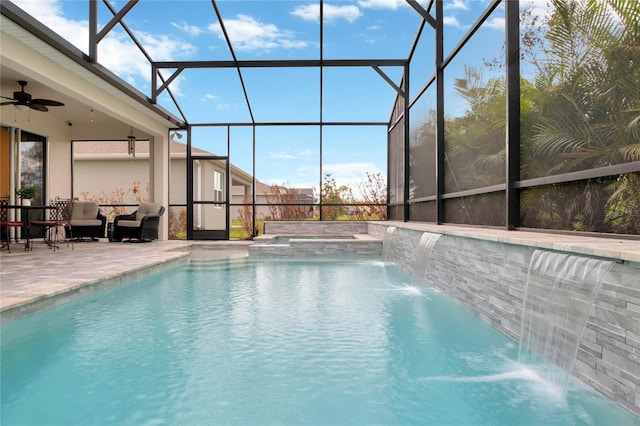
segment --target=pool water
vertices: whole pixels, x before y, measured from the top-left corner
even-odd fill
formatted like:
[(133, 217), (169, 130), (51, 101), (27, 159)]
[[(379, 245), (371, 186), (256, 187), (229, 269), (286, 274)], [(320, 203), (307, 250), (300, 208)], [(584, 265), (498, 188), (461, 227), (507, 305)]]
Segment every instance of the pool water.
[(424, 285), (412, 285), (412, 278), (397, 267), (377, 261), (326, 262), (247, 259), (209, 262), (194, 261), (6, 323), (1, 327), (1, 423), (8, 425), (168, 424), (267, 425), (429, 425), (638, 425), (638, 420), (577, 381), (572, 381), (565, 396), (517, 362), (518, 345)]

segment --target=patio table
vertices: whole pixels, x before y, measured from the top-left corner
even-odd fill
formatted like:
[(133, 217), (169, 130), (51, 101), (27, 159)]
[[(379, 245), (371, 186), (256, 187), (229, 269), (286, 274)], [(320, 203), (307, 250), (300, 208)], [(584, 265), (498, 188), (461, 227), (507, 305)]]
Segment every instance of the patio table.
[(7, 205), (6, 207), (15, 211), (20, 211), (20, 219), (23, 224), (22, 230), (25, 241), (25, 251), (31, 251), (32, 249), (31, 245), (30, 226), (30, 211), (35, 211), (40, 210), (44, 211), (53, 209), (57, 209), (55, 206), (45, 205)]

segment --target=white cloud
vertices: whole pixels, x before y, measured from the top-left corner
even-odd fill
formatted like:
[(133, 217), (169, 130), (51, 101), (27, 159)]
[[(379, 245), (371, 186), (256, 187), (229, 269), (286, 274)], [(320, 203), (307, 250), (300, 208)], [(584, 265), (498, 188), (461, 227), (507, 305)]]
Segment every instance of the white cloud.
[(188, 24), (184, 21), (181, 22), (183, 23), (179, 23), (171, 22), (171, 25), (176, 28), (188, 34), (193, 36), (197, 36), (201, 34), (202, 33), (202, 29), (196, 26), (190, 25)]
[[(353, 5), (349, 5), (337, 6), (329, 4), (324, 5), (323, 17), (325, 22), (331, 22), (343, 19), (351, 23), (355, 21), (362, 16), (362, 13), (358, 7)], [(291, 14), (304, 20), (318, 22), (320, 13), (320, 5), (317, 3), (297, 7)]]
[(145, 32), (135, 31), (135, 36), (141, 43), (152, 58), (156, 61), (169, 61), (180, 56), (191, 56), (195, 53), (196, 49), (193, 45), (171, 37), (167, 35), (153, 35)]
[(548, 0), (530, 0), (526, 1), (521, 1), (520, 6), (520, 10), (527, 9), (531, 9), (531, 15), (539, 18), (543, 18), (549, 15), (549, 14), (553, 8), (549, 3)]
[(290, 160), (295, 159), (298, 157), (294, 155), (289, 153), (283, 152), (273, 152), (269, 154), (269, 158), (274, 159), (281, 159)]
[(318, 3), (313, 3), (315, 4), (310, 4), (298, 7), (293, 10), (290, 14), (307, 21), (319, 21), (320, 8)]
[(87, 20), (73, 21), (64, 17), (62, 7), (59, 1), (37, 0), (13, 0), (16, 5), (50, 28), (54, 30), (65, 39), (84, 52), (88, 53), (88, 30), (89, 24)]
[[(150, 64), (134, 43), (124, 33), (112, 32), (100, 42), (98, 49), (98, 62), (136, 87), (141, 86), (135, 82), (141, 77), (143, 81), (150, 82), (151, 72)], [(171, 38), (165, 35), (157, 36), (142, 32), (135, 32), (136, 37), (154, 60), (169, 61), (179, 55), (192, 53), (196, 49), (189, 44)], [(170, 85), (172, 92), (177, 95), (181, 95), (180, 83), (183, 79), (179, 75)]]
[[(229, 19), (225, 20), (225, 27), (234, 48), (240, 50), (248, 51), (253, 50), (269, 50), (279, 48), (305, 48), (309, 43), (302, 41), (297, 41), (291, 32), (279, 30), (277, 26), (273, 24), (262, 23), (247, 15), (240, 14), (234, 19)], [(221, 39), (225, 39), (222, 30), (218, 23), (210, 24), (208, 29), (215, 34)]]
[(316, 153), (312, 150), (308, 149), (300, 151), (296, 154), (300, 157), (310, 157), (314, 155)]
[(468, 6), (464, 0), (454, 0), (453, 3), (447, 4), (447, 8), (452, 9), (465, 10), (469, 10)]
[(317, 175), (317, 167), (314, 167), (307, 165), (304, 164), (299, 166), (296, 170), (296, 175), (299, 176), (306, 176), (314, 174), (315, 171)]
[(485, 22), (482, 27), (486, 27), (500, 30), (504, 30), (505, 28), (505, 19), (501, 17), (493, 17)]
[(282, 151), (278, 152), (272, 152), (269, 154), (269, 158), (274, 159), (280, 159), (291, 160), (303, 158), (307, 158), (312, 156), (315, 154), (313, 150), (308, 149), (304, 150), (291, 152)]
[(395, 10), (399, 7), (407, 6), (406, 0), (359, 0), (358, 5), (363, 8), (380, 9), (390, 9)]
[[(151, 77), (150, 66), (147, 60), (137, 47), (123, 31), (113, 30), (98, 44), (98, 62), (121, 77), (131, 84), (135, 86), (138, 79), (149, 82)], [(66, 18), (60, 1), (34, 0), (15, 0), (16, 5), (53, 30), (72, 44), (86, 53), (88, 53), (89, 25), (87, 20), (73, 20)], [(145, 49), (154, 60), (171, 60), (179, 56), (188, 56), (194, 53), (196, 49), (193, 45), (183, 42), (168, 35), (156, 35), (140, 31), (134, 31), (136, 36)], [(179, 86), (180, 78), (172, 82), (171, 87), (175, 94), (180, 93)]]
[(323, 165), (323, 173), (332, 173), (330, 178), (335, 180), (337, 187), (346, 186), (352, 190), (353, 195), (358, 199), (361, 195), (360, 188), (367, 185), (368, 181), (366, 174), (367, 172), (375, 174), (381, 172), (379, 168), (374, 163), (358, 162), (354, 163), (346, 163)]
[(461, 28), (461, 25), (457, 18), (454, 16), (444, 16), (443, 19), (443, 24), (446, 26), (453, 26), (459, 28)]
[(207, 93), (200, 99), (203, 101), (210, 101), (215, 100), (220, 98), (216, 95), (211, 94)]
[(366, 172), (372, 173), (376, 173), (380, 171), (376, 165), (372, 163), (360, 162), (354, 163), (344, 163), (323, 165), (323, 173), (331, 173), (331, 178), (337, 179), (336, 181), (344, 179), (353, 179), (355, 178), (360, 179), (366, 176)]

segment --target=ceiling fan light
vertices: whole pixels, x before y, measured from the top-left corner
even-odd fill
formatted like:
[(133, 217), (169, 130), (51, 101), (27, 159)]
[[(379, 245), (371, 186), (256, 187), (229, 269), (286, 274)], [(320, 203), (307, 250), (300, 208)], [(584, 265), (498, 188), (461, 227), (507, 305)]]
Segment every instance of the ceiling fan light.
[(14, 104), (15, 108), (21, 111), (25, 111), (29, 110), (29, 106), (28, 105), (20, 104)]

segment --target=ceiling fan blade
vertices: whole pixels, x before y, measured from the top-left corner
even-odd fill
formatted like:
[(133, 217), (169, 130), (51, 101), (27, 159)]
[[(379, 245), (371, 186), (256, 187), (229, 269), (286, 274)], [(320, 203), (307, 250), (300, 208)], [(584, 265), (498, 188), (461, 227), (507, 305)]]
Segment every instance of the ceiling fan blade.
[(15, 101), (18, 101), (14, 98), (2, 96), (0, 96), (0, 98), (7, 99)]
[(12, 102), (4, 102), (0, 103), (0, 106), (9, 105), (14, 105), (18, 102), (14, 101)]
[(44, 105), (31, 103), (32, 104), (28, 105), (30, 108), (36, 110), (44, 112), (48, 111), (48, 108), (45, 106)]
[(35, 104), (50, 106), (64, 106), (64, 103), (59, 102), (57, 101), (46, 99), (33, 99), (30, 103)]

